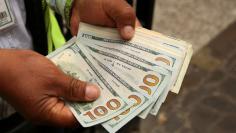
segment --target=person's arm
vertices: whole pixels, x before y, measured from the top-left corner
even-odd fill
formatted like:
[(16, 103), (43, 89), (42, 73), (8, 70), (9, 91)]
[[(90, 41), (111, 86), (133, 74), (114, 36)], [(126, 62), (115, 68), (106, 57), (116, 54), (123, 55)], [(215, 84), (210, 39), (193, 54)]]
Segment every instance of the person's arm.
[(2, 97), (16, 109), (20, 113), (27, 119), (33, 122), (41, 124), (47, 124), (61, 126), (73, 126), (76, 124), (76, 120), (73, 115), (69, 109), (61, 99), (62, 98), (71, 101), (90, 101), (94, 100), (99, 96), (100, 92), (96, 86), (88, 84), (85, 82), (78, 80), (66, 75), (61, 71), (49, 60), (43, 56), (32, 51), (28, 50), (6, 50), (0, 49), (0, 96)]

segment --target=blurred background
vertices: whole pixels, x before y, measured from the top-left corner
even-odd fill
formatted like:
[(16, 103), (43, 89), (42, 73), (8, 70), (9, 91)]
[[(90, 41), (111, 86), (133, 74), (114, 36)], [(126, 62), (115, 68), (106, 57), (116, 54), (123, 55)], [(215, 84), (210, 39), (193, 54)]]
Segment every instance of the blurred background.
[[(144, 133), (236, 133), (236, 0), (140, 0), (134, 1), (130, 0), (129, 2), (135, 6), (139, 18), (145, 27), (165, 34), (170, 35), (189, 42), (193, 44), (194, 54), (186, 75), (181, 89), (178, 95), (169, 93), (167, 100), (161, 108), (161, 109), (157, 117), (151, 116), (144, 120), (134, 119), (119, 132)], [(95, 132), (105, 132), (102, 130), (98, 130)]]

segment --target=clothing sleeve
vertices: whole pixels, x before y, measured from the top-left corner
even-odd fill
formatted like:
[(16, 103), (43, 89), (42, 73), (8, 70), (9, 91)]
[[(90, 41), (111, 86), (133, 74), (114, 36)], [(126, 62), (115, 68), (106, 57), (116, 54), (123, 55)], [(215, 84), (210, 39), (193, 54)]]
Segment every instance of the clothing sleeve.
[(67, 25), (71, 24), (70, 23), (70, 18), (72, 5), (74, 0), (43, 0), (43, 3), (49, 5), (52, 9), (63, 17), (66, 21)]

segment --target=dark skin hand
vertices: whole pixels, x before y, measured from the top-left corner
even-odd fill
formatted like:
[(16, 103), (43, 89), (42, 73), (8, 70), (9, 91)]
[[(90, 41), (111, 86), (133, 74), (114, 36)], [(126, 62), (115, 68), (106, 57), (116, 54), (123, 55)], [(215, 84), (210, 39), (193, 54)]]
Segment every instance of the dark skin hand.
[(134, 31), (135, 25), (140, 25), (136, 18), (135, 12), (134, 11), (132, 7), (124, 0), (75, 0), (73, 4), (71, 20), (71, 34), (76, 35), (78, 31), (79, 23), (80, 21), (83, 22), (89, 23), (95, 25), (105, 26), (110, 27), (117, 27), (118, 30), (120, 34), (123, 39), (128, 40), (132, 38), (134, 34)]
[(88, 84), (85, 82), (78, 80), (66, 75), (61, 71), (48, 59), (43, 56), (32, 51), (26, 50), (0, 50), (0, 63), (1, 67), (0, 72), (1, 73), (0, 80), (0, 96), (6, 100), (19, 112), (27, 119), (33, 122), (40, 124), (45, 124), (61, 126), (66, 127), (75, 125), (76, 121), (73, 115), (69, 109), (61, 98), (71, 101), (92, 101), (99, 97), (100, 92), (98, 88), (94, 85)]
[[(77, 121), (65, 103), (62, 98), (69, 101), (74, 101), (78, 102), (83, 101), (92, 101), (97, 99), (100, 94), (99, 88), (97, 86), (78, 80), (66, 75), (61, 71), (48, 59), (41, 55), (29, 50), (0, 50), (0, 96), (4, 98), (9, 103), (21, 114), (27, 119), (33, 122), (40, 124), (55, 125), (55, 126), (68, 127), (74, 126), (78, 124)], [(125, 0), (75, 0), (73, 4), (71, 20), (71, 31), (73, 35), (77, 34), (80, 21), (96, 25), (112, 27), (117, 27), (122, 38), (128, 40), (132, 38), (134, 34), (134, 29), (135, 25), (139, 25), (133, 10), (127, 3)]]

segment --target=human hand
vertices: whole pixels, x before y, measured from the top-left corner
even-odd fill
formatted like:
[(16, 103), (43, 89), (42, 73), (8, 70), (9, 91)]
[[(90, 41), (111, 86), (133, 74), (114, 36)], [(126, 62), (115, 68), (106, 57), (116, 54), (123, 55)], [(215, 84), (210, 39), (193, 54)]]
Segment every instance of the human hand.
[(73, 4), (71, 18), (70, 25), (72, 35), (76, 35), (78, 31), (79, 23), (80, 21), (83, 22), (89, 23), (95, 25), (105, 26), (112, 27), (117, 27), (122, 38), (126, 40), (128, 40), (132, 38), (134, 34), (134, 30), (135, 24), (138, 24), (135, 13), (132, 7), (124, 0), (75, 0)]
[(43, 56), (36, 53), (32, 51), (26, 50), (0, 50), (0, 74), (0, 96), (6, 100), (20, 113), (27, 119), (33, 122), (40, 124), (47, 124), (66, 127), (70, 126), (74, 126), (76, 124), (76, 120), (62, 98), (66, 100), (73, 101), (90, 101), (94, 100), (98, 97), (100, 93), (99, 89), (95, 86), (73, 78), (66, 75), (61, 71), (48, 59)]

